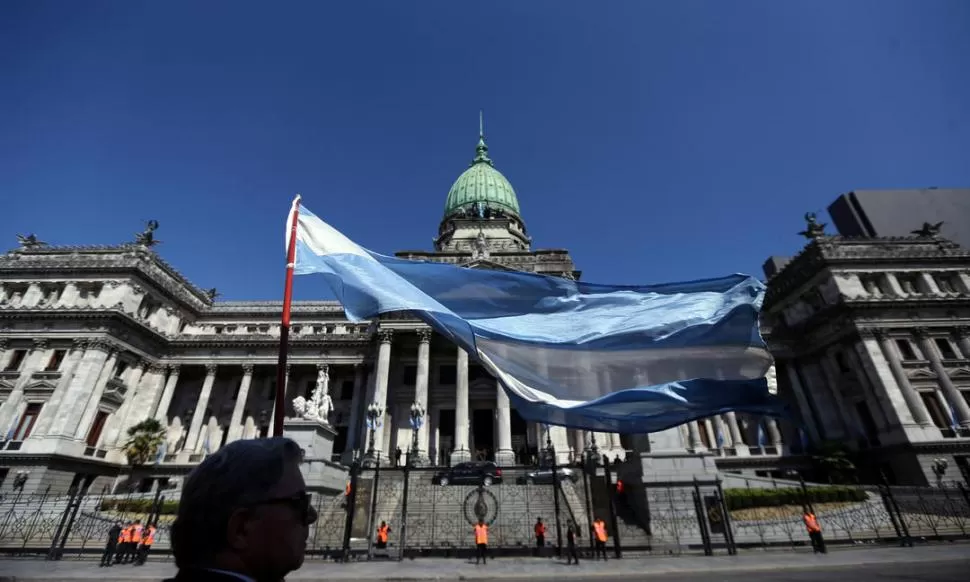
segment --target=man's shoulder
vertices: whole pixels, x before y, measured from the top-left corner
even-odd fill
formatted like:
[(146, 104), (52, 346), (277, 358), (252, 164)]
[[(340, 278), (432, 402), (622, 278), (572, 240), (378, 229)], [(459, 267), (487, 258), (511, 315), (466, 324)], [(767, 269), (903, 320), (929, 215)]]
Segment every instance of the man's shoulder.
[(179, 570), (175, 577), (164, 580), (163, 582), (240, 582), (245, 578), (228, 573), (219, 572), (200, 568), (184, 568)]

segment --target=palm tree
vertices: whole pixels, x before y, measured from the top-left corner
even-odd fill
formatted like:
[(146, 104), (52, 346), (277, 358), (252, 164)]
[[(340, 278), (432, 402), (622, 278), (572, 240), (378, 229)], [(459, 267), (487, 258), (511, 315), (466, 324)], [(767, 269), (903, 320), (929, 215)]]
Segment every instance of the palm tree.
[(134, 425), (128, 429), (129, 440), (125, 444), (123, 450), (131, 466), (138, 466), (146, 464), (156, 454), (158, 449), (163, 444), (167, 430), (157, 419), (149, 418)]

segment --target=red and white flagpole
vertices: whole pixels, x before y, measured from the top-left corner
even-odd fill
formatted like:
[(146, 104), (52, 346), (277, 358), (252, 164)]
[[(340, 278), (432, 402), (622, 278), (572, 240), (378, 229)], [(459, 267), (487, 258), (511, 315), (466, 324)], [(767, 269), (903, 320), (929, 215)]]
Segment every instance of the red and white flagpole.
[(273, 425), (273, 437), (282, 437), (285, 407), (285, 395), (287, 375), (288, 338), (290, 326), (293, 280), (295, 260), (300, 197), (299, 193), (293, 201), (288, 241), (285, 278), (284, 297), (280, 334), (280, 339)]

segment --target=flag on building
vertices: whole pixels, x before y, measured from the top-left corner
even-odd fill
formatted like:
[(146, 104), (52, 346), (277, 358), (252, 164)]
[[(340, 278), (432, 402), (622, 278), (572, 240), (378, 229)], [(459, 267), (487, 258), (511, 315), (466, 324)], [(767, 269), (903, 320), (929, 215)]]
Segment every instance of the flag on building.
[(757, 436), (758, 446), (764, 448), (767, 444), (766, 437), (764, 427), (762, 423), (758, 424)]
[(644, 286), (599, 285), (521, 272), (469, 269), (449, 264), (397, 259), (365, 250), (295, 201), (287, 221), (287, 250), (296, 217), (294, 274), (322, 274), (353, 322), (391, 312), (408, 311), (469, 353), (500, 381), (518, 414), (531, 421), (606, 432), (643, 433), (661, 430), (730, 410), (769, 415), (782, 414), (782, 402), (769, 393), (765, 375), (772, 361), (759, 332), (758, 317), (765, 286), (753, 277), (738, 275), (681, 283)]

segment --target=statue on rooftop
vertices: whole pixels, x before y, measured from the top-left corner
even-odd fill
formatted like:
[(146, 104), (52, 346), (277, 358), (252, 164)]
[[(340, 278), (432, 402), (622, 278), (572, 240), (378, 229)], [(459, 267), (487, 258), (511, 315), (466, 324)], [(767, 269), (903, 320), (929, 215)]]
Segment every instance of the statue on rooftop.
[(214, 287), (209, 289), (205, 290), (205, 294), (207, 295), (209, 299), (214, 301), (217, 297), (221, 296), (221, 292), (220, 294), (217, 290), (218, 289)]
[(27, 235), (17, 235), (18, 241), (22, 249), (34, 249), (43, 246), (47, 246), (47, 243), (39, 240), (35, 234), (31, 233)]
[(150, 247), (157, 245), (161, 242), (155, 238), (154, 233), (159, 227), (159, 222), (156, 220), (148, 220), (146, 223), (146, 228), (143, 232), (136, 234), (135, 244)]
[(805, 214), (804, 218), (806, 222), (806, 229), (798, 234), (799, 234), (810, 240), (815, 240), (824, 236), (825, 236), (825, 230), (826, 223), (818, 224), (815, 212), (809, 212)]
[(939, 236), (941, 228), (944, 222), (942, 221), (935, 224), (931, 224), (925, 221), (921, 229), (911, 231), (911, 234), (921, 238), (930, 238)]

